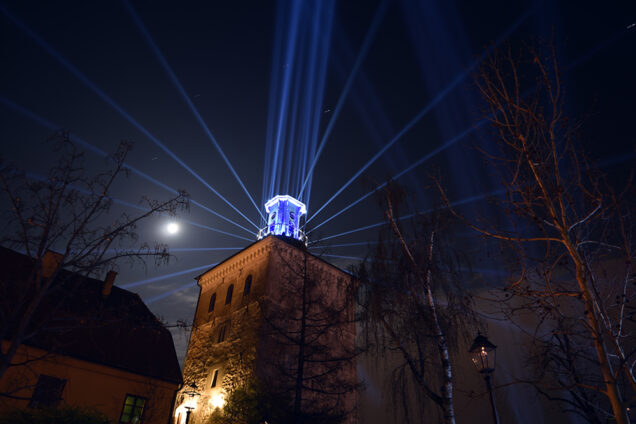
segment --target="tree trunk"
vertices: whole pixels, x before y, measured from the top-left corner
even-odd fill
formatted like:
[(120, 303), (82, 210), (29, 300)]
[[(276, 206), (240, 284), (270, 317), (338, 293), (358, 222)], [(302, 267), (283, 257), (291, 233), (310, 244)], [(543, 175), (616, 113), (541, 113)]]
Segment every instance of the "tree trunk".
[(307, 281), (306, 277), (303, 276), (301, 318), (301, 325), (299, 337), (299, 348), (297, 364), (297, 371), (295, 388), (294, 407), (294, 420), (296, 424), (300, 424), (301, 422), (302, 403), (304, 368), (304, 352), (306, 332), (306, 317), (307, 311), (306, 288)]
[(592, 335), (595, 348), (599, 362), (599, 366), (605, 383), (605, 393), (610, 402), (617, 424), (629, 424), (630, 420), (625, 407), (621, 398), (620, 390), (617, 385), (615, 377), (612, 370), (602, 332), (603, 331), (599, 323), (593, 297), (587, 285), (582, 264), (578, 260), (576, 263), (576, 274), (577, 282), (583, 294), (587, 311), (587, 319), (589, 324), (592, 329)]
[(448, 348), (444, 334), (439, 321), (436, 305), (431, 288), (432, 282), (432, 276), (431, 265), (433, 260), (433, 256), (435, 239), (435, 232), (433, 231), (430, 236), (429, 257), (429, 265), (426, 278), (426, 294), (427, 302), (432, 312), (436, 335), (436, 341), (438, 348), (443, 370), (443, 383), (441, 389), (441, 394), (443, 406), (445, 423), (450, 424), (455, 424), (455, 420), (453, 400), (452, 368)]

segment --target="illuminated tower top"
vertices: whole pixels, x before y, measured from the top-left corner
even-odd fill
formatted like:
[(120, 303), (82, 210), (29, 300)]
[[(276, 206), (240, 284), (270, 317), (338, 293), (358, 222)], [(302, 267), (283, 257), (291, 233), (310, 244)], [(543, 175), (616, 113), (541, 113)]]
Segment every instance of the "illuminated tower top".
[(266, 212), (268, 213), (268, 225), (259, 231), (258, 238), (261, 239), (268, 235), (280, 235), (296, 239), (306, 243), (307, 241), (305, 234), (300, 228), (300, 220), (301, 216), (306, 214), (306, 205), (289, 195), (278, 195), (268, 201), (265, 205)]

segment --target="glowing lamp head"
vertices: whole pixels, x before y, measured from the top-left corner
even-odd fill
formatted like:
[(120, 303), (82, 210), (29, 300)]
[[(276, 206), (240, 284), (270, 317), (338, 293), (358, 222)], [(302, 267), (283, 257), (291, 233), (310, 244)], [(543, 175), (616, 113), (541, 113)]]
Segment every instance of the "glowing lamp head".
[(487, 338), (480, 333), (478, 334), (469, 350), (473, 363), (478, 371), (483, 374), (487, 374), (491, 373), (495, 370), (496, 354), (496, 346), (490, 342)]
[(265, 204), (265, 208), (268, 215), (268, 224), (266, 228), (262, 229), (259, 233), (259, 239), (271, 234), (289, 237), (306, 242), (304, 232), (299, 228), (301, 216), (306, 214), (306, 207), (303, 203), (288, 195), (278, 195), (271, 199)]

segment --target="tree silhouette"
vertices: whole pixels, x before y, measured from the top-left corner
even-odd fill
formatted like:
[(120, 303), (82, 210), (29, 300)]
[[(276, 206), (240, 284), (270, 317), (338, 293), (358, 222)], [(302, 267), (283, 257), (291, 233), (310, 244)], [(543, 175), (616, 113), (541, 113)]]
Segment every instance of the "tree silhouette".
[(283, 398), (290, 399), (292, 404), (292, 423), (305, 423), (350, 422), (354, 412), (356, 391), (358, 387), (355, 364), (357, 353), (355, 343), (354, 302), (353, 279), (325, 262), (301, 249), (293, 248), (273, 249), (272, 258), (280, 283), (272, 294), (262, 299), (261, 306), (263, 313), (263, 332), (270, 363), (263, 368), (273, 381), (272, 390)]
[(621, 424), (629, 423), (628, 408), (635, 401), (636, 383), (634, 372), (636, 353), (629, 307), (635, 301), (634, 270), (632, 259), (632, 242), (634, 234), (631, 217), (634, 195), (627, 190), (618, 193), (599, 170), (587, 160), (576, 140), (579, 124), (567, 118), (564, 108), (564, 92), (555, 51), (551, 48), (547, 54), (530, 47), (517, 56), (509, 50), (496, 52), (486, 61), (476, 79), (477, 85), (487, 106), (488, 119), (491, 123), (497, 147), (482, 152), (500, 179), (505, 192), (501, 199), (494, 199), (499, 211), (504, 212), (509, 222), (470, 221), (453, 211), (471, 227), (486, 237), (502, 242), (507, 252), (516, 256), (516, 267), (519, 271), (496, 299), (508, 319), (518, 323), (530, 315), (534, 321), (532, 328), (525, 327), (534, 342), (532, 359), (537, 366), (538, 374), (532, 383), (550, 399), (560, 400), (565, 408), (581, 415), (590, 422), (606, 422), (609, 416)]
[[(83, 155), (65, 132), (60, 132), (51, 139), (53, 165), (46, 176), (40, 176), (20, 170), (4, 162), (0, 163), (0, 188), (4, 194), (2, 215), (3, 221), (0, 244), (24, 253), (33, 262), (25, 278), (13, 279), (6, 275), (0, 279), (0, 340), (8, 346), (0, 351), (0, 379), (5, 373), (20, 346), (38, 331), (38, 323), (32, 321), (37, 314), (39, 323), (46, 319), (46, 314), (52, 314), (64, 304), (66, 293), (71, 294), (84, 277), (93, 277), (115, 268), (124, 260), (145, 264), (146, 259), (153, 259), (157, 264), (168, 261), (170, 255), (165, 245), (157, 244), (153, 246), (140, 242), (136, 229), (141, 222), (152, 216), (163, 214), (172, 214), (189, 206), (187, 193), (181, 191), (172, 198), (160, 201), (144, 198), (138, 215), (114, 214), (111, 193), (116, 182), (128, 173), (124, 160), (131, 148), (130, 143), (121, 143), (100, 172), (87, 169), (84, 165)], [(46, 311), (41, 310), (46, 303)]]
[(387, 227), (380, 235), (378, 246), (370, 259), (370, 265), (360, 267), (359, 278), (361, 282), (360, 299), (367, 348), (385, 356), (383, 366), (392, 371), (394, 403), (403, 405), (403, 419), (408, 422), (411, 418), (414, 398), (420, 408), (417, 412), (423, 415), (427, 409), (425, 400), (432, 402), (441, 414), (444, 423), (455, 423), (453, 364), (459, 345), (465, 345), (477, 322), (472, 310), (472, 301), (463, 289), (459, 278), (460, 256), (453, 252), (448, 231), (448, 222), (438, 213), (427, 215), (417, 215), (407, 223), (400, 221), (398, 209), (403, 203), (403, 190), (395, 184), (387, 184), (384, 202)]

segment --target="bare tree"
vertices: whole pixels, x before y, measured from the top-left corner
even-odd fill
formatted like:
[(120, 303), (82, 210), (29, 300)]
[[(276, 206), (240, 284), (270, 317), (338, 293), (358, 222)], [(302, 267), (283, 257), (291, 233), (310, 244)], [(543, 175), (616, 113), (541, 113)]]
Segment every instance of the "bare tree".
[(280, 278), (280, 284), (272, 295), (262, 299), (263, 321), (263, 333), (272, 352), (270, 373), (275, 377), (274, 391), (292, 402), (292, 423), (307, 423), (350, 422), (354, 412), (356, 391), (358, 387), (355, 366), (356, 357), (353, 286), (353, 279), (336, 269), (329, 273), (331, 266), (301, 249), (277, 249), (273, 255)]
[[(454, 255), (449, 247), (449, 239), (440, 214), (418, 215), (406, 224), (400, 220), (397, 209), (401, 202), (401, 189), (391, 183), (385, 193), (385, 213), (388, 225), (368, 268), (364, 265), (360, 271), (362, 312), (367, 344), (374, 345), (382, 352), (394, 352), (401, 360), (394, 369), (394, 394), (400, 397), (404, 407), (404, 421), (410, 421), (408, 405), (413, 403), (409, 396), (419, 399), (422, 395), (438, 407), (444, 423), (455, 423), (453, 375), (454, 354), (458, 352), (458, 343), (468, 336), (470, 330), (476, 323), (472, 310), (472, 300), (462, 291), (459, 279), (459, 256)], [(410, 383), (418, 389), (414, 395), (407, 392)]]
[(636, 399), (634, 324), (628, 320), (630, 303), (635, 301), (634, 270), (631, 245), (634, 233), (630, 214), (633, 209), (633, 193), (615, 191), (604, 176), (585, 157), (575, 140), (579, 126), (567, 118), (563, 105), (564, 93), (554, 48), (547, 54), (531, 48), (517, 56), (509, 50), (492, 54), (482, 67), (477, 78), (477, 86), (486, 103), (497, 149), (481, 150), (505, 186), (505, 195), (496, 203), (509, 219), (507, 223), (464, 220), (482, 235), (503, 242), (508, 252), (516, 252), (520, 272), (505, 288), (499, 299), (509, 299), (504, 310), (510, 320), (517, 321), (531, 313), (534, 323), (528, 331), (535, 343), (534, 358), (540, 369), (538, 389), (551, 398), (561, 400), (566, 408), (583, 416), (591, 422), (605, 422), (611, 416), (620, 424), (629, 423), (628, 408)]
[(182, 191), (168, 200), (157, 201), (144, 198), (140, 214), (133, 216), (125, 213), (113, 215), (111, 192), (118, 179), (127, 174), (125, 159), (132, 145), (122, 142), (106, 164), (106, 171), (90, 174), (84, 166), (83, 154), (70, 140), (67, 133), (59, 133), (51, 139), (54, 156), (58, 155), (58, 162), (53, 165), (46, 176), (40, 177), (15, 168), (4, 162), (0, 163), (0, 187), (4, 195), (2, 216), (3, 222), (1, 245), (26, 253), (32, 262), (27, 278), (14, 281), (5, 276), (1, 281), (0, 340), (8, 342), (7, 348), (0, 351), (0, 379), (4, 375), (19, 347), (39, 330), (33, 319), (36, 314), (43, 319), (39, 308), (49, 300), (51, 292), (58, 292), (54, 298), (58, 304), (47, 305), (47, 310), (54, 311), (64, 302), (64, 296), (60, 296), (60, 287), (70, 292), (81, 283), (83, 276), (97, 276), (116, 267), (122, 259), (144, 264), (147, 258), (159, 263), (168, 261), (169, 255), (166, 245), (140, 243), (136, 228), (139, 223), (152, 216), (160, 214), (175, 214), (177, 210), (188, 208), (188, 195)]

